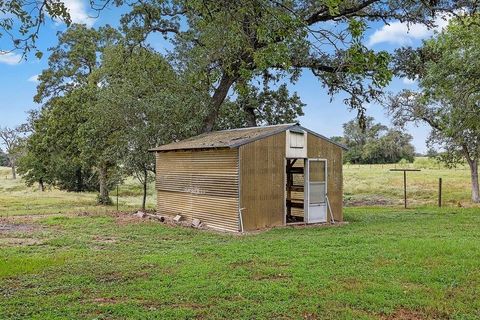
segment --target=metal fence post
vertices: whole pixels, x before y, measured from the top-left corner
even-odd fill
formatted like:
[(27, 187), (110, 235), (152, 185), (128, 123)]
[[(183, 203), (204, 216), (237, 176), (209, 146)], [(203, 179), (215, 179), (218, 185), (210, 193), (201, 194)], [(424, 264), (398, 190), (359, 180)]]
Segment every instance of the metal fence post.
[(439, 178), (439, 189), (438, 204), (439, 207), (442, 207), (442, 178)]
[(119, 187), (117, 183), (116, 194), (116, 209), (118, 213), (119, 209), (119, 198), (118, 200), (119, 194)]

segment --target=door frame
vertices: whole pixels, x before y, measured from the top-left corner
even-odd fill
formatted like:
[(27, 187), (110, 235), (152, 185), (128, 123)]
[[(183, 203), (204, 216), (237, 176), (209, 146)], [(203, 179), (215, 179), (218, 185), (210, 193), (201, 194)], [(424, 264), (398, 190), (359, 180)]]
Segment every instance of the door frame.
[[(324, 158), (305, 158), (304, 161), (304, 218), (304, 223), (310, 223), (309, 220), (310, 195), (309, 189), (310, 187), (310, 161), (314, 161), (325, 162), (325, 197), (327, 197), (328, 191), (328, 160)], [(326, 210), (328, 210), (328, 201), (325, 201)], [(328, 220), (328, 211), (327, 212), (327, 222)]]

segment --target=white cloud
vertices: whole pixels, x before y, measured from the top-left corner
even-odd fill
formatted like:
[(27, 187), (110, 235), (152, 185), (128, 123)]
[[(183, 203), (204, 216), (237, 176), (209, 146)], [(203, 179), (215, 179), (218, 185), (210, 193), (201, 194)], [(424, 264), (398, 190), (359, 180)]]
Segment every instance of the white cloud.
[(96, 18), (90, 17), (87, 11), (85, 4), (83, 0), (63, 0), (63, 2), (68, 10), (69, 13), (72, 21), (72, 23), (86, 24), (88, 27), (92, 27), (95, 22)]
[(416, 84), (417, 80), (416, 82), (416, 79), (412, 79), (414, 80), (405, 77), (403, 79), (402, 77), (402, 82), (407, 85), (411, 85)]
[(435, 27), (431, 29), (427, 28), (425, 25), (416, 23), (414, 24), (403, 23), (398, 21), (390, 23), (389, 25), (385, 25), (381, 28), (375, 31), (369, 38), (368, 45), (371, 46), (381, 43), (387, 43), (397, 45), (407, 45), (412, 44), (414, 40), (421, 40), (432, 36), (435, 31), (440, 31), (447, 26), (451, 16), (449, 15), (442, 16), (438, 16), (435, 20)]
[(14, 65), (18, 64), (22, 61), (22, 57), (20, 54), (11, 52), (4, 53), (0, 51), (0, 63), (2, 63), (10, 65)]
[(38, 83), (39, 81), (38, 82), (38, 77), (39, 75), (37, 74), (35, 75), (34, 75), (28, 78), (28, 81), (31, 82)]

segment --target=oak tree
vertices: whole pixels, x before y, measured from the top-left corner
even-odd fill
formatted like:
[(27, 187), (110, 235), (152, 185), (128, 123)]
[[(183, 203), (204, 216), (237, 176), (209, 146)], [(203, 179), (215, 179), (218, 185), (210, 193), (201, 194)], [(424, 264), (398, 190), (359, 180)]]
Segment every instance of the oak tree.
[(207, 112), (203, 121), (203, 131), (210, 131), (214, 128), (224, 102), (229, 94), (239, 95), (252, 80), (267, 73), (276, 73), (294, 82), (304, 70), (310, 70), (329, 94), (347, 92), (345, 101), (350, 107), (359, 111), (360, 118), (364, 119), (365, 103), (378, 98), (382, 94), (382, 89), (390, 80), (392, 75), (389, 66), (389, 54), (383, 51), (377, 52), (365, 46), (363, 37), (368, 23), (379, 21), (383, 23), (394, 19), (406, 22), (422, 23), (432, 27), (436, 15), (445, 11), (452, 12), (460, 8), (465, 11), (477, 8), (478, 3), (470, 1), (407, 1), (355, 0), (351, 1), (331, 0), (327, 1), (263, 0), (224, 1), (208, 0), (177, 0), (173, 1), (155, 0), (146, 0), (133, 4), (131, 11), (122, 18), (123, 27), (132, 43), (146, 43), (152, 33), (159, 33), (172, 42), (173, 49), (169, 51), (169, 55), (176, 67), (188, 76), (188, 83), (210, 93)]

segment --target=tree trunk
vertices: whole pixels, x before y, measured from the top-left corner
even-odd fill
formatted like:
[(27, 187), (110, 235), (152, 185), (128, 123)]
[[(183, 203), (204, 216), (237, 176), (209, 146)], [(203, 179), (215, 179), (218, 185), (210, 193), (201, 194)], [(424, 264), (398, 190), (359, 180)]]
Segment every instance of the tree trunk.
[(43, 191), (44, 193), (45, 189), (44, 183), (42, 178), (40, 178), (39, 181), (39, 189), (42, 193)]
[(478, 160), (473, 160), (467, 159), (467, 161), (470, 167), (471, 174), (472, 202), (476, 203), (480, 203), (480, 193), (478, 171)]
[(109, 197), (108, 183), (107, 176), (107, 167), (105, 164), (101, 164), (99, 168), (99, 198), (98, 200), (99, 204), (111, 204), (111, 201)]
[(144, 172), (143, 189), (142, 209), (144, 212), (146, 208), (146, 206), (147, 191), (148, 181), (148, 173), (146, 169), (147, 168), (144, 168)]
[(15, 181), (16, 177), (16, 167), (14, 162), (11, 162), (12, 177)]
[(245, 109), (246, 115), (247, 126), (252, 127), (258, 126), (257, 125), (255, 111), (255, 106), (248, 105)]
[(77, 168), (76, 171), (76, 187), (75, 187), (77, 192), (81, 192), (84, 191), (83, 183), (83, 179), (82, 170), (81, 168)]
[(208, 114), (203, 124), (202, 132), (210, 132), (212, 131), (218, 116), (220, 108), (226, 97), (230, 88), (236, 80), (236, 77), (228, 75), (224, 73), (217, 88), (214, 93), (211, 99), (211, 102), (209, 107)]

